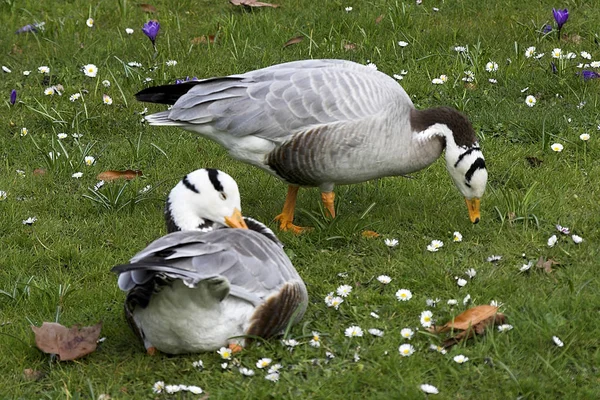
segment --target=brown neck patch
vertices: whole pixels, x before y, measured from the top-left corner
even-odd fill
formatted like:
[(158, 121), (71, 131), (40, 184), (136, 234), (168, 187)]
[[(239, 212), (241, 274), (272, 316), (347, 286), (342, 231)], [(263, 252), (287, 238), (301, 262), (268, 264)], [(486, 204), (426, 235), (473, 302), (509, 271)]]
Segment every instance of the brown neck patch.
[(420, 132), (425, 130), (436, 123), (445, 124), (453, 133), (455, 143), (459, 146), (471, 147), (477, 140), (474, 130), (470, 122), (466, 116), (453, 108), (447, 107), (440, 107), (421, 110), (412, 109), (410, 113), (410, 123), (413, 131)]

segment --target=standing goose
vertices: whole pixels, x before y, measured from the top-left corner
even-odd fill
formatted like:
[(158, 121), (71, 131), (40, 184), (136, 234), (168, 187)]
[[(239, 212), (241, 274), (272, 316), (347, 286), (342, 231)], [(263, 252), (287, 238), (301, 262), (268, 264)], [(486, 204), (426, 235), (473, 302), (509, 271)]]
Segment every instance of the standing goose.
[(307, 289), (272, 231), (258, 221), (246, 219), (249, 229), (220, 229), (228, 227), (247, 227), (241, 216), (240, 198), (236, 182), (228, 174), (212, 169), (201, 169), (188, 174), (170, 193), (165, 212), (169, 233), (152, 243), (133, 257), (128, 264), (114, 266), (113, 271), (119, 274), (118, 282), (120, 289), (127, 292), (125, 303), (125, 314), (130, 327), (141, 338), (148, 353), (153, 355), (157, 350), (171, 354), (177, 354), (216, 350), (224, 346), (236, 347), (245, 345), (246, 341), (238, 336), (247, 335), (268, 338), (281, 332), (291, 323), (299, 322), (305, 312), (308, 300)]
[(466, 201), (471, 222), (476, 223), (480, 220), (480, 200), (485, 190), (487, 175), (484, 158), (469, 120), (455, 109), (444, 107), (421, 110), (415, 109), (408, 95), (394, 79), (372, 68), (345, 60), (301, 60), (272, 66), (243, 74), (147, 88), (135, 95), (141, 101), (174, 105), (172, 109), (147, 116), (149, 124), (178, 126), (213, 140), (227, 149), (232, 157), (263, 169), (290, 184), (282, 213), (276, 217), (282, 230), (302, 231), (293, 222), (298, 186), (316, 186), (320, 188), (322, 201), (331, 216), (335, 217), (333, 188), (337, 184), (351, 184), (382, 177), (403, 175), (426, 168), (437, 159), (445, 148), (447, 170)]

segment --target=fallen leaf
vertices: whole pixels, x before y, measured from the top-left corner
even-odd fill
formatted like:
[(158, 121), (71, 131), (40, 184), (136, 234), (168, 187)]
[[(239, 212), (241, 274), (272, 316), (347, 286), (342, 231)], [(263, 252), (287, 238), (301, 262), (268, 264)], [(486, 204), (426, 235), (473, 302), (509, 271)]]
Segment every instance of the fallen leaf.
[(23, 52), (23, 50), (16, 45), (18, 44), (13, 44), (13, 46), (11, 50), (11, 54), (22, 54)]
[(286, 42), (283, 46), (283, 48), (288, 47), (288, 46), (302, 42), (304, 37), (302, 36), (299, 36), (292, 38)]
[(379, 24), (383, 19), (385, 15), (383, 14), (379, 15), (375, 20), (375, 24)]
[(553, 271), (552, 266), (555, 265), (559, 265), (560, 263), (552, 259), (551, 258), (546, 260), (543, 256), (540, 256), (536, 264), (536, 267), (542, 269), (547, 273), (552, 273)]
[(366, 230), (361, 233), (362, 237), (367, 238), (375, 238), (381, 236), (377, 232), (369, 230)]
[(543, 162), (543, 160), (533, 156), (527, 156), (525, 158), (532, 168), (533, 167), (539, 167)]
[(481, 305), (470, 308), (458, 315), (452, 320), (440, 327), (433, 328), (436, 333), (446, 332), (452, 329), (457, 330), (466, 330), (473, 326), (497, 313), (498, 307), (487, 305)]
[(465, 87), (470, 90), (475, 90), (477, 89), (477, 85), (472, 83), (465, 83)]
[(193, 37), (195, 38), (191, 39), (191, 43), (197, 45), (197, 44), (208, 43), (214, 43), (215, 39), (215, 35), (211, 35), (205, 36), (207, 35), (203, 35), (199, 37)]
[(111, 181), (121, 179), (131, 180), (143, 175), (142, 171), (138, 170), (125, 170), (123, 171), (109, 170), (101, 173), (97, 175), (97, 179), (107, 181)]
[(238, 6), (255, 7), (269, 7), (276, 8), (280, 6), (278, 4), (274, 4), (266, 3), (255, 0), (230, 0), (230, 4)]
[(28, 369), (24, 369), (23, 374), (25, 379), (27, 380), (34, 381), (38, 381), (42, 379), (46, 376), (46, 372), (34, 370), (30, 368), (26, 368)]
[(576, 34), (568, 35), (570, 34), (564, 34), (563, 37), (564, 40), (568, 42), (571, 42), (575, 44), (580, 44), (582, 40), (581, 36), (580, 36)]
[(460, 342), (468, 339), (476, 335), (483, 335), (489, 327), (500, 325), (505, 323), (507, 319), (505, 315), (501, 313), (496, 313), (481, 321), (474, 325), (469, 329), (467, 329), (452, 337), (442, 342), (442, 346), (445, 348), (448, 348)]
[(46, 174), (46, 170), (41, 168), (37, 168), (33, 170), (33, 175), (38, 176), (44, 175)]
[(101, 322), (93, 326), (80, 328), (76, 325), (69, 328), (57, 323), (44, 322), (41, 327), (31, 326), (35, 336), (36, 346), (45, 353), (53, 354), (57, 354), (61, 361), (73, 360), (84, 356), (92, 352), (96, 349), (98, 339), (102, 325)]
[(153, 6), (149, 4), (143, 3), (138, 5), (140, 6), (140, 7), (144, 12), (149, 13), (154, 13), (158, 10)]
[(349, 42), (345, 42), (343, 46), (346, 51), (356, 50), (357, 46), (356, 44)]

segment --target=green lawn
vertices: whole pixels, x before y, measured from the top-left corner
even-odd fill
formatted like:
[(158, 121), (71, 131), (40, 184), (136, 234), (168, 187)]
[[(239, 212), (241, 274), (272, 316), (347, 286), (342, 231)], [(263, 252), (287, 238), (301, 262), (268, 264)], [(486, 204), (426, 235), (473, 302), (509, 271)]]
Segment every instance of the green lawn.
[[(600, 209), (600, 79), (582, 80), (578, 64), (600, 61), (600, 21), (597, 7), (588, 1), (543, 2), (458, 0), (454, 1), (334, 1), (280, 0), (282, 7), (245, 10), (226, 1), (154, 1), (157, 12), (149, 15), (136, 2), (0, 0), (0, 64), (12, 72), (0, 72), (0, 191), (6, 192), (0, 211), (0, 398), (97, 398), (101, 393), (117, 398), (165, 398), (172, 395), (152, 393), (153, 383), (198, 385), (212, 398), (268, 398), (357, 399), (424, 398), (419, 385), (429, 383), (441, 392), (432, 398), (558, 398), (587, 399), (600, 397), (600, 286), (598, 277)], [(241, 187), (243, 213), (276, 227), (273, 217), (281, 211), (287, 186), (264, 172), (231, 159), (220, 146), (182, 130), (148, 126), (140, 122), (146, 105), (150, 113), (165, 107), (137, 103), (133, 95), (144, 87), (172, 82), (186, 76), (201, 78), (242, 72), (282, 62), (310, 58), (341, 58), (374, 65), (389, 75), (408, 71), (401, 82), (419, 109), (443, 104), (465, 111), (476, 128), (489, 170), (488, 190), (482, 201), (482, 222), (471, 226), (463, 199), (453, 185), (442, 160), (408, 178), (388, 178), (336, 189), (338, 219), (325, 219), (317, 189), (302, 189), (298, 201), (297, 224), (316, 228), (300, 236), (276, 231), (309, 290), (310, 302), (305, 319), (288, 334), (301, 343), (291, 352), (277, 339), (245, 350), (223, 371), (219, 354), (148, 357), (121, 315), (124, 296), (110, 270), (165, 233), (162, 208), (167, 192), (187, 173), (201, 167), (219, 168), (233, 176)], [(497, 301), (515, 329), (502, 333), (496, 331), (453, 348), (445, 356), (428, 348), (440, 340), (424, 331), (419, 322), (421, 312), (429, 309), (441, 324), (464, 310), (463, 299), (469, 293), (473, 306)], [(102, 321), (104, 342), (90, 355), (74, 362), (55, 362), (36, 348), (30, 325), (45, 321), (89, 325)], [(100, 171), (128, 169), (143, 170), (143, 177), (129, 182), (118, 201), (114, 199), (124, 183), (107, 183), (100, 191), (118, 204), (105, 207), (89, 199)], [(551, 7), (568, 7), (570, 16), (558, 41), (556, 30), (542, 35), (543, 24), (555, 25)], [(283, 365), (278, 383), (270, 382), (255, 364), (263, 356)], [(325, 306), (324, 297), (344, 283), (354, 288), (337, 310)], [(401, 328), (420, 328), (410, 342), (417, 352), (406, 358), (399, 355)], [(551, 274), (535, 267), (522, 274), (520, 266), (541, 256), (559, 261)], [(162, 23), (155, 50), (140, 29), (151, 18)], [(15, 35), (19, 27), (44, 21), (44, 32)], [(584, 239), (579, 245), (555, 229), (559, 223)], [(364, 337), (345, 338), (344, 331), (355, 324), (364, 330)], [(478, 274), (462, 288), (455, 283), (472, 267)], [(398, 302), (394, 293), (403, 287), (414, 294), (409, 302)], [(97, 77), (86, 77), (80, 69), (88, 63), (98, 66)], [(25, 378), (23, 371), (29, 368), (44, 373), (39, 380)], [(62, 95), (45, 96), (44, 89), (62, 84)], [(553, 59), (551, 53), (556, 47), (576, 58)], [(309, 346), (313, 330), (321, 334), (321, 348)], [(425, 250), (433, 239), (445, 244), (437, 253)], [(244, 377), (236, 364), (255, 370), (255, 377)], [(382, 234), (378, 239), (362, 238), (366, 229)], [(301, 35), (304, 41), (284, 48), (284, 42)], [(393, 280), (382, 286), (375, 278), (385, 273)], [(389, 249), (383, 239), (398, 238), (399, 246)], [(366, 333), (371, 327), (385, 331), (382, 338)], [(448, 79), (442, 86), (430, 82), (444, 73)], [(475, 74), (475, 82), (463, 82), (467, 69)], [(452, 359), (461, 353), (470, 359), (462, 365)], [(498, 71), (486, 72), (489, 60), (498, 63)], [(542, 58), (524, 56), (531, 45)], [(17, 89), (17, 104), (9, 104), (11, 89)], [(463, 242), (452, 242), (453, 231), (462, 232)], [(538, 100), (532, 108), (524, 102), (529, 94)], [(503, 256), (496, 264), (486, 261), (491, 254)], [(201, 398), (190, 393), (178, 393), (174, 398)], [(558, 244), (549, 248), (547, 239), (557, 234)], [(551, 150), (553, 142), (564, 145), (562, 153)], [(38, 219), (31, 227), (21, 223), (31, 216)], [(93, 156), (96, 164), (85, 166), (84, 156)], [(441, 299), (435, 307), (426, 306), (426, 299)], [(555, 346), (552, 336), (561, 337), (565, 347)], [(205, 364), (201, 371), (191, 365), (200, 358)], [(50, 67), (50, 74), (38, 73), (39, 66)], [(85, 25), (88, 16), (95, 20), (92, 29)], [(455, 46), (467, 46), (468, 52), (455, 52)], [(105, 94), (112, 98), (112, 105), (102, 103)], [(591, 52), (591, 61), (582, 57), (581, 51)], [(77, 92), (83, 95), (73, 102), (68, 98)]]

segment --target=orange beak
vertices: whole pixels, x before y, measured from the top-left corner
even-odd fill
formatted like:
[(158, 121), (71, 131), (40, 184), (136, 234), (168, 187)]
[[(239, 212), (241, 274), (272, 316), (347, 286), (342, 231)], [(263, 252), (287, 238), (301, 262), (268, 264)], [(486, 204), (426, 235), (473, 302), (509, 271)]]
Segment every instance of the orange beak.
[(225, 217), (225, 221), (228, 226), (232, 228), (237, 228), (248, 229), (248, 227), (243, 218), (241, 211), (236, 208), (231, 216), (227, 217)]
[(478, 223), (480, 219), (480, 200), (479, 198), (475, 198), (469, 199), (465, 198), (466, 204), (468, 209), (470, 221), (474, 224)]

